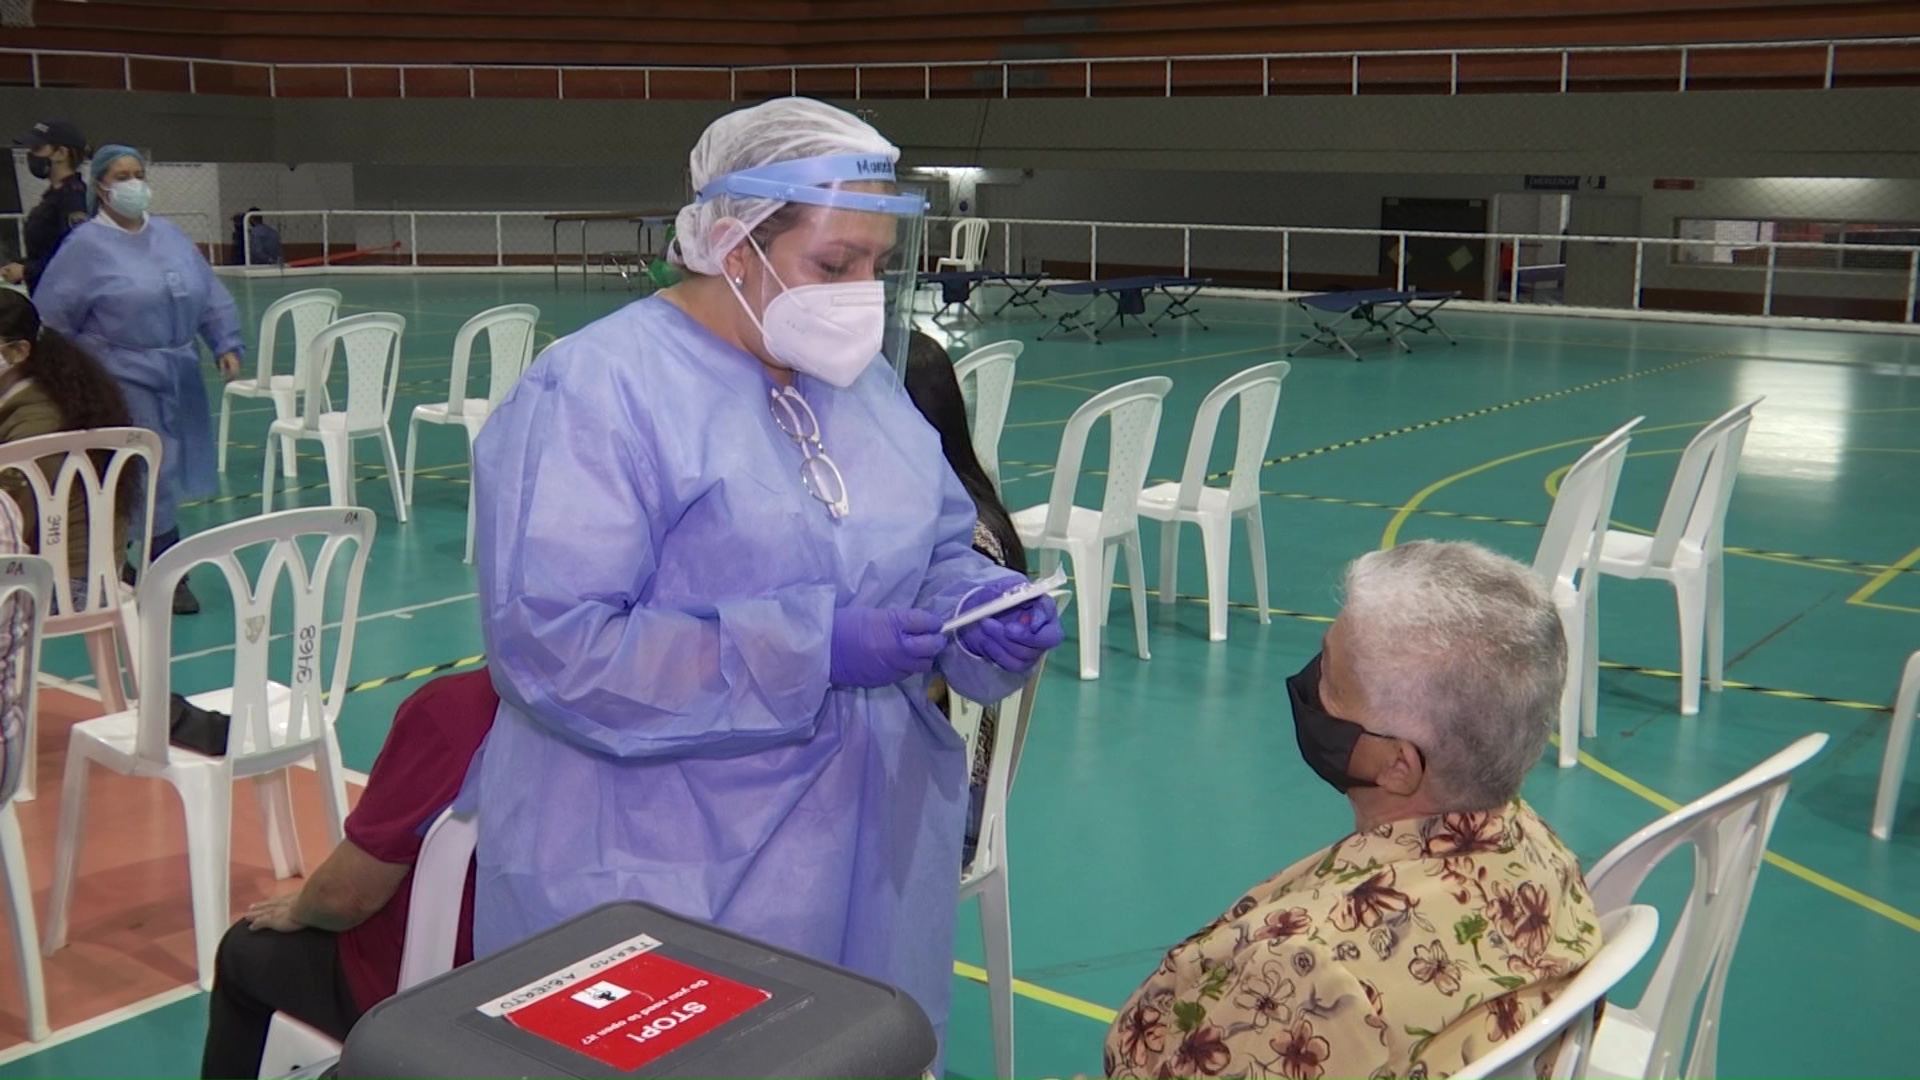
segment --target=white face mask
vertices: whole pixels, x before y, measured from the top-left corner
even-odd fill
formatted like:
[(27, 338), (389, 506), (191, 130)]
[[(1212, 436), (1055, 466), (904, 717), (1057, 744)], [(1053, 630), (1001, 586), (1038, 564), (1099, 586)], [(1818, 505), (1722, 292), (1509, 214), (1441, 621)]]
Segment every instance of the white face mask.
[[(886, 317), (884, 285), (878, 280), (787, 287), (768, 303), (762, 316), (756, 317), (735, 283), (730, 278), (727, 283), (749, 317), (760, 331), (768, 354), (781, 365), (841, 388), (851, 386), (881, 352)], [(780, 281), (756, 243), (754, 247), (769, 275)]]
[(111, 185), (106, 192), (108, 200), (114, 210), (124, 216), (138, 219), (146, 214), (152, 200), (152, 190), (145, 180), (129, 179)]

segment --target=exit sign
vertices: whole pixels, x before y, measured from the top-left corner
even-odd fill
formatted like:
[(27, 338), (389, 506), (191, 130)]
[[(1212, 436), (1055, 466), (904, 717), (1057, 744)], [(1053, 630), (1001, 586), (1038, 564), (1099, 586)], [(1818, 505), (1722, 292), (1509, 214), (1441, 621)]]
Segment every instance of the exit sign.
[(1695, 190), (1698, 185), (1696, 180), (1687, 178), (1655, 178), (1652, 184), (1653, 190), (1664, 190), (1687, 191)]

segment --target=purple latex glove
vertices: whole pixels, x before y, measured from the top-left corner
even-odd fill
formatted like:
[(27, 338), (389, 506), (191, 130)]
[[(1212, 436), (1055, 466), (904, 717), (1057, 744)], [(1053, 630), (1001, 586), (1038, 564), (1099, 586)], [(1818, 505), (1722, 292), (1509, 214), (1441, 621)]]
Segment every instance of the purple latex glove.
[(847, 607), (835, 611), (831, 640), (830, 679), (832, 685), (873, 689), (897, 684), (914, 675), (930, 672), (946, 641), (941, 631), (942, 619), (932, 614), (915, 608), (889, 608)]
[[(1031, 670), (1045, 653), (1061, 644), (1064, 633), (1058, 621), (1056, 605), (1050, 596), (1042, 595), (1022, 605), (961, 628), (956, 634), (963, 648), (1011, 673), (1024, 673)], [(969, 608), (985, 603), (1024, 583), (1019, 579), (1012, 580), (983, 589), (968, 602)]]

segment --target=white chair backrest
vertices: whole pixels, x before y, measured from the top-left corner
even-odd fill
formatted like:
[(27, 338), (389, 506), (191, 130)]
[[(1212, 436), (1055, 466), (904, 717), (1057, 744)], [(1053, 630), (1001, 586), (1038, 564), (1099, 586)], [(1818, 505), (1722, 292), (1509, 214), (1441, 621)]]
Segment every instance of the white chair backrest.
[(1076, 410), (1068, 420), (1062, 439), (1050, 496), (1044, 535), (1051, 538), (1065, 539), (1088, 440), (1094, 425), (1103, 418), (1109, 419), (1109, 448), (1106, 487), (1101, 506), (1103, 536), (1118, 534), (1137, 524), (1137, 505), (1157, 437), (1165, 397), (1173, 383), (1163, 375), (1129, 381), (1095, 395)]
[[(999, 702), (987, 778), (977, 844), (972, 861), (963, 870), (963, 879), (975, 879), (993, 871), (1003, 859), (1007, 802), (1029, 727), (1031, 714), (1045, 665), (1044, 656), (1021, 689)], [(969, 769), (977, 756), (983, 710), (982, 705), (950, 692), (949, 705), (952, 721), (965, 746)]]
[[(47, 614), (57, 634), (68, 617), (114, 611), (120, 604), (121, 567), (130, 557), (114, 543), (120, 503), (117, 497), (123, 482), (135, 486), (134, 506), (145, 505), (137, 521), (152, 522), (162, 445), (158, 434), (146, 429), (129, 427), (59, 432), (0, 445), (0, 477), (12, 470), (24, 476), (33, 495), (37, 517), (38, 554), (58, 568), (53, 588), (52, 608)], [(86, 606), (75, 604), (68, 572), (72, 535), (67, 523), (76, 487), (84, 493), (87, 510)], [(146, 567), (151, 535), (128, 536), (135, 549), (133, 565), (138, 569)], [(39, 466), (40, 460), (60, 456), (61, 463), (51, 480)], [(107, 458), (104, 470), (96, 456)]]
[[(1728, 970), (1774, 823), (1787, 793), (1791, 772), (1819, 753), (1828, 740), (1827, 734), (1808, 734), (1734, 780), (1642, 828), (1601, 858), (1586, 875), (1595, 906), (1604, 913), (1628, 905), (1656, 864), (1683, 844), (1694, 847), (1694, 877), (1689, 897), (1642, 998), (1631, 1008), (1653, 1033), (1649, 1077), (1713, 1077), (1721, 1007)], [(1674, 1071), (1686, 1045), (1690, 1026), (1697, 1028), (1687, 1070)]]
[(1576, 461), (1561, 482), (1532, 566), (1555, 590), (1574, 589), (1576, 575), (1589, 571), (1607, 527), (1632, 430), (1645, 419), (1638, 416), (1599, 441)]
[(1220, 420), (1228, 406), (1237, 399), (1240, 403), (1239, 430), (1229, 491), (1229, 510), (1237, 513), (1258, 504), (1261, 466), (1270, 441), (1283, 381), (1292, 368), (1287, 361), (1273, 361), (1234, 374), (1210, 391), (1200, 406), (1189, 441), (1176, 507), (1188, 511), (1197, 510), (1206, 481), (1209, 461)]
[(489, 356), (489, 387), (486, 399), (490, 407), (498, 404), (517, 381), (533, 358), (536, 328), (540, 313), (539, 307), (528, 304), (511, 304), (493, 308), (476, 315), (461, 327), (454, 341), (448, 405), (450, 415), (463, 416), (467, 397), (468, 372), (474, 344), (482, 333), (486, 334)]
[(37, 681), (43, 625), (56, 579), (66, 577), (64, 567), (56, 574), (55, 564), (44, 558), (28, 555), (0, 556), (0, 806), (12, 801), (19, 789), (29, 755), (37, 750), (25, 743), (29, 720), (37, 706)]
[(288, 294), (271, 303), (262, 316), (257, 352), (256, 378), (261, 388), (267, 386), (273, 376), (278, 329), (281, 319), (291, 315), (294, 364), (292, 370), (296, 386), (304, 389), (304, 377), (311, 344), (320, 331), (335, 320), (342, 298), (336, 289), (307, 289)]
[[(1484, 1080), (1490, 1078), (1571, 1080), (1587, 1077), (1597, 1013), (1605, 996), (1635, 969), (1652, 947), (1658, 934), (1658, 910), (1646, 905), (1629, 905), (1600, 915), (1601, 945), (1559, 993), (1518, 1031), (1452, 1075), (1455, 1080)], [(1535, 1069), (1535, 1057), (1559, 1040), (1553, 1064), (1546, 1070)]]
[(971, 404), (971, 437), (975, 453), (987, 475), (997, 488), (1000, 482), (998, 451), (1016, 379), (1018, 359), (1024, 350), (1024, 342), (1002, 340), (972, 351), (955, 363), (954, 370), (964, 396)]
[(347, 363), (347, 404), (344, 411), (347, 431), (356, 432), (379, 429), (386, 426), (397, 385), (400, 362), (400, 341), (406, 325), (405, 317), (392, 313), (379, 312), (353, 316), (333, 322), (317, 335), (312, 347), (313, 361), (309, 366), (303, 406), (305, 428), (316, 429), (327, 400), (325, 389), (331, 371), (336, 344), (345, 351)]
[(963, 261), (970, 266), (977, 267), (984, 259), (989, 224), (984, 218), (963, 218), (954, 225), (950, 239), (950, 259)]
[(477, 817), (459, 814), (451, 806), (442, 811), (427, 832), (414, 865), (398, 988), (401, 992), (452, 969), (457, 951), (460, 916), (470, 867), (477, 843)]
[[(220, 569), (234, 603), (233, 694), (228, 756), (236, 760), (274, 755), (296, 758), (325, 734), (330, 716), (337, 715), (347, 688), (361, 588), (375, 530), (375, 514), (360, 508), (325, 507), (278, 512), (246, 519), (190, 536), (159, 556), (139, 586), (141, 673), (170, 672), (172, 631), (171, 601), (176, 587), (191, 569), (207, 563)], [(163, 766), (169, 757), (169, 685), (164, 676), (157, 686), (144, 687), (139, 699), (136, 755)], [(286, 634), (291, 640), (283, 683), (291, 691), (290, 713), (284, 728), (272, 726), (266, 700), (276, 601), (283, 578), (290, 582), (292, 596), (278, 614), (291, 622)], [(326, 628), (330, 578), (346, 545), (353, 544), (344, 588), (334, 589), (338, 629), (334, 637), (330, 678), (327, 674)], [(299, 546), (302, 538), (320, 540), (312, 558)], [(241, 558), (242, 551), (260, 570), (249, 573)]]
[(1654, 566), (1671, 566), (1681, 543), (1708, 553), (1720, 550), (1725, 517), (1753, 410), (1764, 398), (1754, 398), (1719, 417), (1696, 434), (1682, 454), (1655, 533), (1650, 559)]

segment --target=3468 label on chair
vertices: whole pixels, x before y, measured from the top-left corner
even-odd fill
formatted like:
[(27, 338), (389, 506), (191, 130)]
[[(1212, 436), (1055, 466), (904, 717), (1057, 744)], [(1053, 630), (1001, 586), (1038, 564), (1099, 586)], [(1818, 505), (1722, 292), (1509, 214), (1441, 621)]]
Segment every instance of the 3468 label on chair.
[(481, 1014), (505, 1019), (516, 1027), (623, 1071), (633, 1071), (694, 1041), (772, 998), (769, 992), (694, 967), (656, 952), (662, 942), (643, 933), (479, 1007)]

